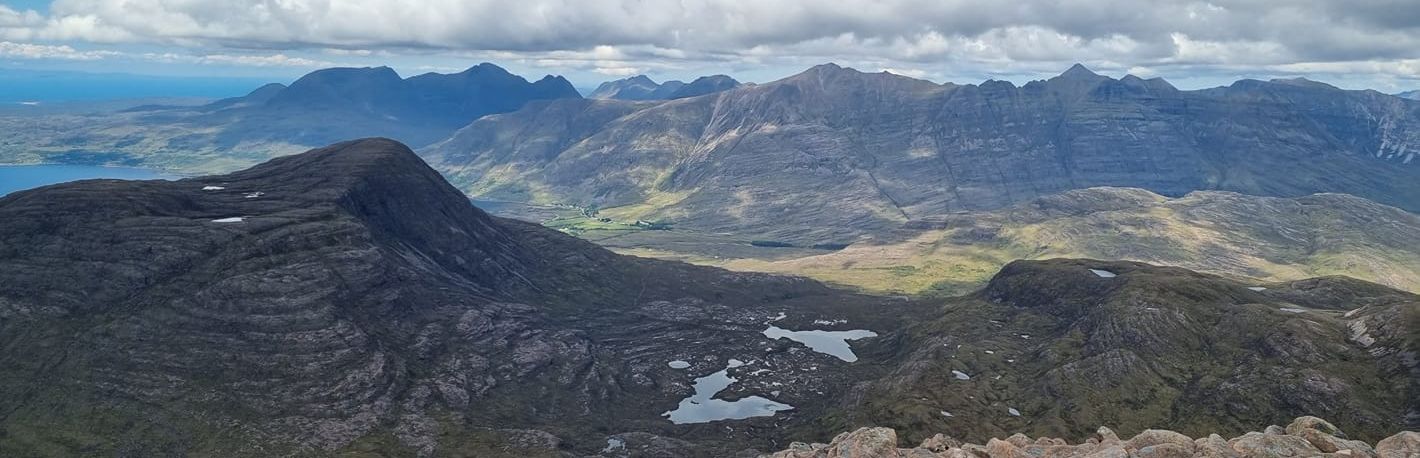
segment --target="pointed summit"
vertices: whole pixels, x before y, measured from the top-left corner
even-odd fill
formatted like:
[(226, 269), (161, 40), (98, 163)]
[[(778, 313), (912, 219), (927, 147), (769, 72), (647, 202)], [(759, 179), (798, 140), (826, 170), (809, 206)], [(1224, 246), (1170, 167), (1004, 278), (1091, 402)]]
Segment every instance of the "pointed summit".
[(628, 78), (624, 81), (630, 82), (638, 84), (655, 85), (659, 85), (654, 80), (643, 74)]
[(1072, 79), (1094, 79), (1102, 77), (1080, 63), (1076, 63), (1058, 77), (1059, 78)]

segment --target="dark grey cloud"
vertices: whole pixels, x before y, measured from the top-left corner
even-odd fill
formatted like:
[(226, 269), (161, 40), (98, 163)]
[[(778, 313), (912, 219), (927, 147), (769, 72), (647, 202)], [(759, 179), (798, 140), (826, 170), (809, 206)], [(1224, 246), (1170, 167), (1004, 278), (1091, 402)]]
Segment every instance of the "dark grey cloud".
[(620, 74), (648, 68), (718, 62), (747, 65), (818, 60), (870, 62), (893, 68), (952, 65), (1020, 71), (1082, 61), (1110, 68), (1139, 69), (1200, 66), (1282, 70), (1291, 69), (1343, 72), (1351, 68), (1380, 72), (1395, 78), (1413, 78), (1420, 41), (1420, 3), (1413, 0), (1020, 0), (1016, 1), (932, 0), (263, 0), (236, 2), (223, 0), (56, 0), (49, 15), (0, 10), (0, 39), (21, 42), (151, 43), (171, 46), (289, 50), (347, 49), (492, 54), (555, 66), (559, 63)]

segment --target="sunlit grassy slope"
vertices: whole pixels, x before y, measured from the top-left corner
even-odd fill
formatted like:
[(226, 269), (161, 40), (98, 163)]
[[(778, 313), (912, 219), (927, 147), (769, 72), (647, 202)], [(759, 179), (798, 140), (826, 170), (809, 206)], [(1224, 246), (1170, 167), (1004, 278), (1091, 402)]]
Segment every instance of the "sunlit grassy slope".
[(1411, 291), (1420, 291), (1420, 216), (1348, 195), (1324, 194), (1294, 198), (1267, 198), (1220, 192), (1198, 192), (1172, 199), (1138, 189), (1092, 188), (1043, 198), (1003, 210), (920, 218), (897, 231), (860, 242), (839, 251), (747, 247), (748, 241), (721, 234), (693, 234), (673, 230), (665, 234), (624, 234), (583, 222), (574, 229), (578, 234), (627, 254), (673, 259), (740, 270), (798, 274), (875, 293), (953, 295), (976, 289), (1007, 263), (1015, 259), (1082, 258), (1130, 260), (1175, 266), (1259, 281), (1279, 281), (1329, 275), (1345, 275)]

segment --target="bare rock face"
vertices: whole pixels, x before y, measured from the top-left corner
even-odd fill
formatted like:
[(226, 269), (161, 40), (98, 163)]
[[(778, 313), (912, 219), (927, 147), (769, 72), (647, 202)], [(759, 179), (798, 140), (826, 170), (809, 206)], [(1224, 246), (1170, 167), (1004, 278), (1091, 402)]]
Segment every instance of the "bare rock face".
[(827, 456), (831, 458), (869, 458), (879, 456), (892, 456), (897, 453), (897, 435), (892, 429), (884, 428), (863, 428), (847, 434), (834, 440), (826, 450)]
[(1407, 431), (1385, 439), (1377, 443), (1375, 449), (1376, 455), (1380, 458), (1408, 458), (1420, 456), (1420, 433), (1411, 431)]
[[(1196, 439), (1169, 430), (1147, 430), (1123, 442), (1109, 428), (1101, 427), (1096, 436), (1081, 444), (1069, 445), (1058, 439), (1044, 438), (1033, 439), (1017, 433), (1005, 439), (992, 438), (984, 445), (958, 443), (939, 434), (915, 449), (898, 449), (888, 440), (897, 438), (890, 428), (864, 428), (837, 436), (830, 444), (821, 448), (799, 447), (765, 456), (777, 458), (820, 458), (842, 456), (873, 458), (933, 457), (938, 458), (1241, 458), (1328, 457), (1412, 458), (1420, 455), (1420, 433), (1406, 431), (1380, 441), (1374, 448), (1363, 442), (1345, 440), (1342, 432), (1324, 420), (1310, 416), (1297, 418), (1286, 430), (1276, 434), (1253, 432), (1228, 440), (1215, 434)], [(852, 455), (843, 455), (841, 451), (851, 451)]]

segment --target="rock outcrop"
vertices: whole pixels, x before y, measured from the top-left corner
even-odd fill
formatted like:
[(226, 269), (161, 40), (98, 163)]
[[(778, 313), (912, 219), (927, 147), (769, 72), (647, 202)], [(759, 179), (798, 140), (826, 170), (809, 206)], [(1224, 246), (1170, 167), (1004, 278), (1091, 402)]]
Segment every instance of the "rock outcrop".
[(992, 438), (985, 445), (960, 442), (938, 433), (914, 448), (900, 448), (897, 434), (891, 428), (869, 427), (838, 435), (830, 443), (794, 443), (788, 449), (764, 456), (770, 458), (1124, 458), (1253, 458), (1308, 457), (1406, 458), (1420, 457), (1420, 433), (1408, 431), (1396, 434), (1380, 441), (1374, 446), (1362, 441), (1348, 440), (1343, 432), (1324, 420), (1314, 417), (1299, 417), (1285, 428), (1269, 427), (1267, 432), (1251, 432), (1228, 440), (1216, 434), (1194, 439), (1180, 433), (1164, 430), (1146, 430), (1127, 440), (1122, 440), (1110, 428), (1100, 427), (1094, 436), (1079, 444), (1068, 444), (1064, 439), (1043, 437), (1033, 439), (1018, 433), (1005, 439)]

